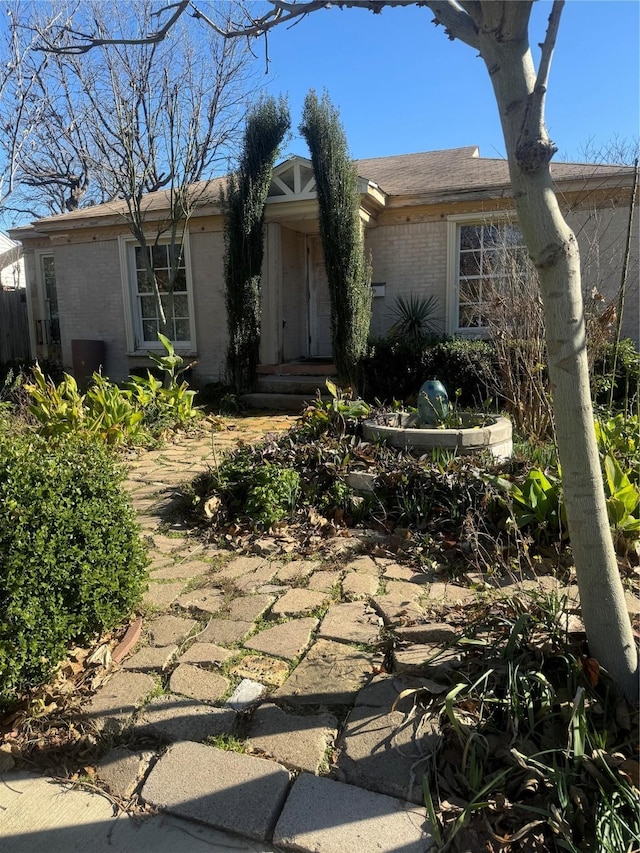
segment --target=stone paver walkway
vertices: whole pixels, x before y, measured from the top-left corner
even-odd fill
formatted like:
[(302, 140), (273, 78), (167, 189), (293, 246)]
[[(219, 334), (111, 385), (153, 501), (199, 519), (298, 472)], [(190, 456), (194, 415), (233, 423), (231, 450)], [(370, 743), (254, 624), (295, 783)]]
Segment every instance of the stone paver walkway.
[(180, 441), (132, 460), (127, 485), (150, 549), (150, 579), (139, 638), (82, 712), (114, 744), (97, 769), (97, 777), (114, 796), (129, 797), (136, 790), (144, 803), (177, 818), (252, 841), (229, 841), (221, 850), (245, 850), (248, 843), (312, 853), (426, 853), (433, 845), (421, 796), (421, 774), (436, 735), (428, 718), (407, 699), (396, 701), (403, 689), (420, 686), (427, 674), (423, 662), (446, 650), (432, 665), (456, 666), (457, 656), (446, 648), (457, 635), (442, 619), (448, 607), (467, 604), (486, 593), (451, 583), (429, 583), (427, 577), (389, 559), (354, 554), (314, 560), (237, 555), (203, 543), (173, 511), (176, 488), (216, 463), (226, 449), (291, 425), (292, 418), (269, 416), (238, 420), (234, 429)]

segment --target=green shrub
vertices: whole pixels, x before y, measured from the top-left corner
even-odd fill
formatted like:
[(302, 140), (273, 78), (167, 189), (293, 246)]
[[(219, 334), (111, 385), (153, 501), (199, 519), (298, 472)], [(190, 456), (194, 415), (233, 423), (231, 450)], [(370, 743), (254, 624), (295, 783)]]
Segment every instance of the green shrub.
[(128, 497), (120, 486), (124, 475), (105, 446), (81, 437), (66, 437), (52, 444), (30, 433), (15, 435), (0, 430), (0, 704), (9, 702), (17, 692), (44, 681), (63, 657), (68, 644), (85, 641), (105, 630), (115, 627), (131, 612), (141, 593), (145, 576), (146, 559)]
[(367, 355), (362, 364), (363, 378), (363, 392), (366, 399), (370, 401), (378, 400), (389, 404), (394, 400), (404, 401), (418, 393), (420, 387), (427, 377), (426, 372), (426, 347), (422, 344), (391, 336), (387, 338), (377, 338), (370, 340)]
[(390, 404), (392, 400), (413, 401), (424, 381), (435, 378), (443, 382), (451, 398), (460, 389), (459, 405), (463, 407), (479, 406), (489, 397), (496, 398), (496, 389), (500, 386), (497, 377), (494, 349), (489, 342), (482, 340), (451, 339), (428, 346), (391, 336), (370, 341), (368, 355), (363, 366), (365, 381), (365, 396), (367, 400), (379, 400)]
[(491, 343), (484, 340), (455, 338), (435, 345), (427, 350), (425, 357), (426, 378), (437, 378), (445, 385), (451, 398), (460, 389), (459, 405), (466, 407), (479, 407), (490, 397), (497, 398), (497, 390), (500, 385), (497, 373), (495, 351)]

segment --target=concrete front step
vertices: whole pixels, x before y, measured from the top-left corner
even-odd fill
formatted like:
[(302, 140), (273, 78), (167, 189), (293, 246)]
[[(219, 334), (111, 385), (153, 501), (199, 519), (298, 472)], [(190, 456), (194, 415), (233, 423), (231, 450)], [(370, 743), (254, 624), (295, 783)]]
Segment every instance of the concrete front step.
[(277, 393), (307, 395), (311, 398), (315, 396), (318, 389), (322, 392), (326, 392), (326, 387), (325, 383), (327, 376), (307, 375), (297, 375), (271, 375), (259, 377), (256, 388), (257, 392), (270, 393)]
[(280, 364), (265, 364), (257, 366), (259, 375), (284, 375), (331, 376), (335, 374), (335, 366), (331, 361), (321, 359), (317, 360), (310, 359)]

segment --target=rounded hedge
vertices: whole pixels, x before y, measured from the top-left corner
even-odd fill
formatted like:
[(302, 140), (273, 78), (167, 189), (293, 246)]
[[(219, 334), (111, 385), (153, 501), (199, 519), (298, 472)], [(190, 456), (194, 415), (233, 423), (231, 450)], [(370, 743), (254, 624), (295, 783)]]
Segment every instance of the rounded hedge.
[(63, 657), (69, 644), (81, 642), (118, 625), (132, 611), (144, 588), (147, 560), (129, 497), (121, 486), (125, 473), (107, 448), (93, 441), (74, 437), (52, 444), (30, 433), (12, 435), (0, 429), (0, 705), (10, 703), (16, 692), (43, 682)]

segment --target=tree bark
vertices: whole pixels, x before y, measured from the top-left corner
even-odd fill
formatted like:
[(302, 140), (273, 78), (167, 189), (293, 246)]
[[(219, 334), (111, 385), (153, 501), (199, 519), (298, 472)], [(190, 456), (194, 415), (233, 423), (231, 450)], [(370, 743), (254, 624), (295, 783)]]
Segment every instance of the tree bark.
[[(555, 150), (546, 133), (543, 117), (544, 92), (535, 71), (528, 41), (528, 4), (484, 2), (481, 7), (510, 7), (512, 17), (509, 28), (503, 24), (499, 30), (480, 27), (477, 44), (492, 81), (504, 133), (515, 206), (525, 243), (537, 270), (544, 307), (550, 380), (567, 518), (590, 651), (629, 698), (638, 697), (638, 660), (609, 524), (595, 434), (589, 382), (578, 245), (559, 208), (550, 175), (549, 162)], [(520, 5), (520, 15), (512, 15)]]

